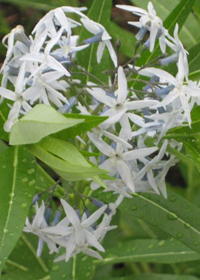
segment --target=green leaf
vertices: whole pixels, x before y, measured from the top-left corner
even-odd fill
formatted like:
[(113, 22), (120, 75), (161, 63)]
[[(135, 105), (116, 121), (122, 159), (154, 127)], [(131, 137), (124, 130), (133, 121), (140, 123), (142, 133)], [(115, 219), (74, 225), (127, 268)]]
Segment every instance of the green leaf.
[(50, 137), (46, 138), (39, 143), (40, 147), (41, 147), (47, 151), (61, 159), (66, 161), (74, 165), (79, 165), (88, 167), (92, 167), (91, 166), (85, 159), (75, 146), (68, 142), (58, 139)]
[[(200, 24), (193, 14), (190, 14), (183, 27), (180, 33), (180, 38), (183, 43), (186, 47), (189, 47), (197, 43), (200, 38), (200, 34), (197, 35), (193, 33), (196, 28), (200, 28)], [(180, 1), (168, 0), (161, 0), (163, 1), (156, 0), (152, 0), (152, 2), (156, 10), (158, 16), (164, 21), (167, 17)], [(141, 0), (131, 0), (131, 2), (135, 5), (137, 5), (144, 9), (147, 9), (147, 6), (149, 1), (147, 0), (139, 1)]]
[(185, 275), (180, 275), (162, 274), (152, 274), (150, 275), (146, 274), (143, 274), (139, 275), (133, 275), (124, 277), (110, 278), (104, 278), (104, 280), (199, 280), (200, 278), (194, 277), (195, 276)]
[(129, 262), (147, 262), (171, 264), (173, 263), (184, 262), (195, 260), (200, 260), (200, 254), (191, 250), (191, 249), (176, 240), (172, 238), (169, 240), (162, 240), (142, 239), (133, 240), (121, 243), (107, 250), (103, 256), (103, 260), (95, 260), (93, 264), (109, 264)]
[(0, 155), (0, 163), (1, 161), (0, 170), (1, 183), (0, 186), (0, 231), (0, 271), (2, 271), (3, 265), (7, 257), (8, 257), (20, 236), (29, 208), (30, 203), (31, 205), (33, 194), (34, 194), (36, 173), (36, 163), (34, 158), (25, 148), (21, 147), (13, 147), (8, 149)]
[(49, 250), (48, 250), (47, 246), (44, 246), (41, 257), (37, 257), (36, 253), (36, 249), (38, 245), (38, 238), (32, 234), (22, 234), (16, 246), (9, 257), (4, 267), (4, 273), (2, 276), (2, 280), (26, 280), (38, 280), (48, 275), (49, 271), (49, 265), (51, 265), (52, 259), (53, 256), (49, 254)]
[[(93, 269), (93, 258), (90, 257), (81, 253), (77, 255), (76, 255), (70, 259), (67, 263), (64, 261), (56, 263), (55, 264), (52, 269), (50, 276), (51, 276), (50, 280), (64, 280), (62, 279), (69, 280), (88, 280), (92, 279)], [(56, 256), (58, 257), (60, 254)], [(64, 253), (64, 251), (61, 252)]]
[[(104, 49), (104, 53), (100, 64), (97, 63), (97, 51), (98, 43), (93, 43), (93, 44), (79, 53), (77, 54), (78, 64), (85, 68), (87, 72), (92, 74), (92, 75), (97, 77), (101, 80), (107, 83), (108, 81), (108, 76), (103, 74), (102, 71), (110, 69), (109, 64), (109, 58), (108, 51)], [(102, 24), (107, 30), (109, 27), (111, 12), (112, 0), (94, 0), (90, 9), (87, 15), (90, 19), (96, 22)], [(80, 42), (85, 39), (93, 36), (94, 35), (90, 33), (83, 27), (80, 33)], [(92, 78), (87, 75), (87, 76), (78, 78), (82, 80), (82, 82), (86, 83)], [(96, 82), (95, 78), (93, 81)]]
[(58, 157), (53, 155), (51, 152), (47, 151), (43, 148), (38, 145), (31, 145), (29, 148), (32, 153), (39, 159), (42, 161), (51, 168), (60, 176), (65, 179), (71, 181), (75, 181), (89, 178), (93, 178), (94, 176), (102, 174), (106, 172), (107, 171), (98, 168), (77, 164), (73, 164), (72, 162), (66, 161)]
[(53, 108), (50, 106), (41, 104), (35, 106), (28, 114), (19, 120), (19, 122), (13, 125), (10, 136), (10, 145), (18, 145), (36, 143), (45, 137), (49, 135), (68, 128), (80, 123), (84, 121), (83, 119), (75, 119), (69, 118), (69, 119), (65, 117)]
[(84, 133), (97, 126), (101, 123), (107, 119), (107, 117), (98, 116), (94, 116), (75, 114), (64, 114), (65, 117), (69, 119), (71, 118), (74, 119), (84, 119), (84, 122), (76, 125), (67, 129), (67, 133), (64, 131), (62, 131), (56, 134), (56, 137), (63, 139), (75, 138), (77, 135), (81, 135)]
[[(183, 198), (179, 196), (173, 192), (168, 190), (168, 199), (165, 199), (161, 196), (154, 194), (134, 194), (132, 199), (125, 198), (119, 207), (119, 209), (128, 213), (136, 218), (141, 219), (154, 226), (162, 230), (190, 248), (196, 252), (200, 253), (200, 224), (199, 220), (200, 214), (200, 210), (196, 207)], [(114, 200), (110, 194), (102, 195), (102, 197), (106, 202), (110, 202), (110, 200)]]

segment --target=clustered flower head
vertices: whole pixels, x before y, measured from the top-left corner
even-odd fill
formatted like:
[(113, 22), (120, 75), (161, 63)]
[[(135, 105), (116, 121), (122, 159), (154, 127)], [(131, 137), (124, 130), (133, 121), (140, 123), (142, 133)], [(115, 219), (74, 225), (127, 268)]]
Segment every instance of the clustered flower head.
[[(26, 220), (25, 231), (39, 236), (38, 256), (41, 252), (45, 241), (51, 253), (58, 252), (60, 247), (66, 248), (66, 253), (56, 260), (66, 260), (78, 253), (83, 252), (93, 257), (100, 258), (96, 250), (103, 252), (104, 250), (100, 242), (108, 231), (114, 228), (110, 224), (113, 215), (125, 196), (131, 199), (131, 194), (137, 192), (150, 192), (167, 196), (165, 177), (171, 166), (175, 165), (178, 160), (175, 156), (168, 153), (169, 146), (180, 151), (183, 145), (173, 140), (162, 140), (170, 129), (187, 124), (191, 127), (191, 111), (195, 104), (200, 104), (200, 84), (189, 80), (188, 54), (178, 36), (178, 25), (175, 26), (173, 35), (166, 30), (161, 19), (157, 16), (153, 4), (149, 2), (147, 11), (140, 8), (126, 5), (117, 5), (118, 8), (131, 12), (139, 16), (139, 22), (128, 22), (139, 28), (136, 38), (138, 42), (135, 56), (132, 60), (133, 64), (127, 64), (123, 67), (118, 65), (117, 56), (111, 42), (111, 38), (104, 26), (91, 20), (83, 13), (86, 8), (61, 7), (51, 11), (41, 19), (34, 29), (31, 36), (26, 36), (23, 27), (18, 26), (14, 29), (4, 38), (3, 43), (8, 49), (5, 61), (1, 69), (3, 76), (0, 92), (1, 99), (11, 100), (7, 105), (11, 108), (4, 129), (9, 133), (20, 116), (28, 113), (37, 103), (43, 103), (57, 108), (60, 113), (78, 112), (82, 115), (90, 115), (97, 114), (108, 118), (92, 129), (84, 137), (84, 141), (79, 134), (79, 139), (87, 152), (91, 155), (89, 161), (101, 168), (108, 171), (109, 177), (99, 180), (88, 178), (92, 191), (104, 186), (104, 192), (112, 192), (118, 195), (117, 202), (102, 206), (90, 216), (85, 211), (81, 214), (62, 198), (61, 201), (66, 217), (59, 222), (49, 223), (46, 217), (47, 209), (42, 201), (40, 207), (36, 204), (36, 214), (32, 221)], [(91, 44), (98, 44), (97, 53), (97, 62), (100, 63), (103, 55), (104, 49), (107, 48), (114, 66), (107, 83), (99, 81), (98, 77), (93, 76), (92, 80), (83, 85), (73, 74), (73, 69), (80, 71), (90, 79), (91, 75), (82, 66), (76, 64), (76, 53), (91, 47)], [(137, 49), (142, 56), (143, 52), (153, 51), (158, 41), (162, 54), (150, 64), (137, 67)], [(85, 28), (93, 35), (80, 42), (78, 36), (73, 34), (73, 30), (80, 27)], [(175, 77), (162, 68), (171, 63), (177, 63), (177, 72)], [(69, 16), (76, 13), (80, 20), (76, 21)], [(137, 87), (138, 78), (144, 85), (142, 89)], [(12, 86), (12, 90), (6, 87)]]
[[(44, 200), (39, 207), (37, 203), (35, 209), (36, 213), (31, 223), (27, 217), (24, 231), (33, 233), (39, 237), (37, 256), (41, 255), (44, 243), (45, 241), (49, 249), (50, 253), (57, 253), (62, 246), (66, 249), (66, 253), (60, 256), (55, 260), (56, 262), (62, 260), (68, 261), (73, 256), (81, 252), (98, 259), (103, 258), (94, 249), (104, 252), (105, 251), (100, 242), (108, 231), (117, 227), (115, 226), (110, 226), (110, 224), (112, 217), (115, 213), (117, 207), (121, 201), (122, 197), (119, 197), (115, 203), (111, 203), (107, 205), (100, 205), (100, 208), (91, 215), (86, 210), (81, 217), (79, 210), (75, 211), (65, 200), (61, 199), (61, 203), (64, 209), (66, 217), (60, 221), (61, 212), (57, 211), (51, 223), (49, 223), (51, 215), (51, 209), (45, 206)], [(100, 220), (100, 223), (96, 223)]]

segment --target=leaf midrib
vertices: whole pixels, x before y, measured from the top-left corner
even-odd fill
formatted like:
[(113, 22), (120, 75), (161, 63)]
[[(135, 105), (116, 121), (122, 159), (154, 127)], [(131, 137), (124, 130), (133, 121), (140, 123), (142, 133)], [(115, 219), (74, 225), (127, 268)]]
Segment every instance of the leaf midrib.
[[(108, 263), (115, 261), (113, 262), (118, 262), (119, 259), (119, 262), (124, 261), (128, 261), (130, 259), (131, 262), (134, 259), (145, 257), (158, 257), (165, 256), (176, 255), (197, 254), (197, 252), (191, 251), (181, 251), (179, 252), (174, 252), (156, 253), (151, 253), (128, 256), (116, 257), (109, 258), (105, 258), (101, 260), (96, 260), (92, 262), (95, 264), (104, 264), (110, 262)], [(199, 257), (200, 259), (200, 254)]]

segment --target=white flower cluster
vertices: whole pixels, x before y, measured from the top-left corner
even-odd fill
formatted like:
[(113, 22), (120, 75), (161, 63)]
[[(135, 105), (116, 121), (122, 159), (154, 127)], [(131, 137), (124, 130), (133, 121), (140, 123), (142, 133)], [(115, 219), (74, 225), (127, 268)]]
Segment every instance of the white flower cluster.
[[(90, 248), (91, 247), (103, 252), (103, 248), (99, 243), (108, 230), (112, 229), (110, 222), (113, 214), (124, 197), (131, 197), (131, 193), (140, 191), (161, 194), (166, 198), (167, 194), (165, 182), (165, 177), (170, 167), (178, 161), (176, 157), (167, 153), (168, 145), (180, 151), (182, 144), (172, 140), (162, 140), (169, 129), (186, 124), (191, 125), (191, 111), (195, 104), (200, 105), (200, 85), (189, 80), (189, 70), (186, 51), (178, 36), (178, 25), (176, 25), (173, 36), (164, 28), (162, 20), (157, 16), (153, 4), (149, 2), (147, 11), (140, 8), (124, 5), (117, 5), (118, 8), (126, 10), (139, 16), (139, 22), (128, 22), (140, 29), (136, 36), (140, 50), (140, 56), (148, 48), (152, 52), (158, 39), (162, 55), (169, 49), (170, 55), (161, 57), (153, 60), (162, 67), (171, 63), (177, 63), (177, 73), (176, 77), (158, 67), (150, 67), (152, 63), (138, 67), (134, 64), (137, 60), (137, 48), (133, 64), (118, 67), (117, 57), (111, 43), (111, 38), (103, 26), (91, 20), (81, 12), (86, 8), (61, 7), (51, 11), (41, 19), (34, 29), (31, 36), (27, 37), (20, 25), (10, 32), (3, 40), (8, 49), (6, 59), (2, 68), (3, 77), (0, 92), (1, 98), (13, 101), (8, 118), (3, 128), (9, 132), (12, 126), (17, 120), (20, 114), (27, 114), (36, 103), (42, 103), (57, 107), (60, 112), (63, 110), (88, 115), (96, 114), (107, 117), (105, 121), (87, 133), (88, 142), (79, 138), (85, 146), (86, 151), (93, 155), (99, 150), (101, 156), (91, 156), (90, 161), (109, 172), (107, 179), (91, 182), (91, 189), (98, 189), (102, 184), (108, 186), (105, 190), (119, 194), (119, 198), (116, 203), (111, 203), (102, 207), (90, 216), (84, 213), (82, 217), (65, 201), (61, 201), (67, 217), (60, 222), (48, 225), (45, 216), (45, 207), (43, 202), (40, 207), (36, 206), (36, 215), (32, 222), (26, 221), (25, 231), (34, 233), (39, 236), (38, 256), (45, 241), (51, 252), (58, 252), (58, 247), (66, 247), (66, 254), (57, 258), (68, 260), (72, 256), (82, 251), (94, 257), (101, 257), (98, 253)], [(109, 83), (98, 83), (98, 78), (82, 86), (81, 95), (82, 99), (77, 100), (80, 92), (67, 98), (71, 84), (81, 86), (81, 82), (74, 79), (72, 70), (76, 53), (98, 42), (97, 55), (97, 60), (99, 64), (106, 46), (115, 67), (112, 73)], [(79, 44), (78, 35), (73, 35), (73, 29), (83, 25), (93, 35)], [(79, 23), (65, 14), (74, 13), (80, 17)], [(138, 81), (145, 84), (142, 90), (136, 87)], [(101, 221), (98, 225), (94, 224), (103, 215)], [(84, 68), (84, 74), (90, 76)], [(7, 89), (12, 84), (13, 90)], [(134, 82), (135, 87), (129, 87)], [(148, 40), (144, 40), (149, 33)]]
[[(9, 100), (14, 101), (7, 120), (4, 126), (5, 131), (9, 132), (14, 122), (16, 122), (20, 114), (27, 114), (36, 103), (36, 102), (43, 103), (48, 105), (53, 104), (59, 108), (68, 103), (68, 101), (64, 94), (69, 86), (65, 78), (72, 76), (68, 70), (75, 56), (76, 52), (84, 49), (94, 42), (99, 42), (97, 57), (98, 64), (102, 57), (106, 45), (116, 67), (117, 61), (116, 55), (110, 41), (111, 38), (105, 29), (101, 24), (92, 21), (81, 12), (87, 8), (74, 8), (65, 6), (51, 11), (42, 18), (35, 27), (31, 36), (27, 37), (22, 26), (18, 26), (11, 31), (3, 40), (4, 45), (8, 48), (6, 58), (1, 70), (3, 74), (2, 84), (0, 88), (0, 96)], [(89, 31), (96, 36), (84, 41), (88, 42), (82, 45), (78, 45), (78, 36), (73, 34), (73, 29), (82, 25)], [(66, 16), (66, 13), (74, 13), (80, 16), (80, 23)], [(13, 86), (13, 90), (6, 89), (10, 82)]]
[[(100, 242), (108, 231), (117, 227), (115, 226), (110, 226), (111, 220), (116, 211), (117, 206), (121, 203), (122, 197), (119, 197), (116, 202), (101, 206), (98, 210), (91, 215), (85, 211), (82, 217), (78, 211), (76, 212), (65, 200), (61, 199), (61, 202), (65, 212), (66, 217), (59, 221), (60, 216), (56, 213), (52, 223), (48, 226), (49, 215), (48, 211), (49, 209), (45, 207), (44, 201), (42, 201), (40, 208), (36, 202), (36, 214), (31, 223), (27, 217), (24, 230), (24, 232), (32, 233), (38, 236), (39, 240), (37, 252), (37, 256), (40, 256), (43, 248), (44, 242), (46, 242), (51, 254), (55, 252), (58, 253), (60, 248), (64, 247), (66, 249), (66, 253), (58, 257), (55, 262), (62, 260), (68, 261), (69, 258), (81, 252), (98, 259), (102, 258), (96, 251), (90, 248), (91, 247), (102, 252), (105, 251)], [(98, 225), (97, 221), (102, 218)]]

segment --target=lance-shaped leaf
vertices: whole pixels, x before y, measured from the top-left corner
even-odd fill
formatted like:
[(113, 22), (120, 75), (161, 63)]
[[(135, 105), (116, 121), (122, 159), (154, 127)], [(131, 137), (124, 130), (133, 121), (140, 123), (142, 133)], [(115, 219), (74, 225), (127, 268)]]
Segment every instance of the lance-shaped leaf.
[(0, 271), (2, 271), (3, 265), (5, 261), (11, 252), (20, 236), (24, 225), (25, 219), (27, 215), (32, 199), (34, 192), (35, 187), (36, 167), (36, 163), (34, 158), (25, 148), (21, 147), (13, 147), (8, 149), (0, 155), (0, 176), (1, 180), (0, 189)]
[(167, 264), (190, 261), (195, 260), (200, 260), (200, 254), (197, 253), (173, 238), (166, 240), (155, 240), (149, 239), (133, 240), (118, 244), (118, 245), (107, 250), (103, 256), (103, 260), (95, 260), (94, 263), (97, 264), (110, 264), (126, 262), (146, 262), (163, 263)]
[(18, 145), (36, 143), (42, 139), (47, 136), (68, 128), (76, 125), (83, 122), (85, 119), (77, 119), (69, 118), (69, 119), (65, 117), (53, 108), (50, 106), (41, 104), (35, 106), (28, 114), (19, 120), (19, 122), (13, 125), (10, 136), (10, 145)]
[[(52, 144), (47, 145), (47, 151), (44, 145), (31, 145), (29, 148), (32, 153), (39, 159), (55, 171), (58, 175), (67, 180), (73, 181), (85, 179), (89, 178), (93, 178), (94, 176), (102, 174), (107, 171), (100, 169), (97, 167), (93, 167), (88, 164), (84, 163), (79, 163), (83, 161), (83, 157), (73, 145), (72, 151), (76, 150), (76, 155), (70, 159), (66, 154), (68, 148), (69, 154), (71, 154), (70, 149), (71, 145), (67, 143), (65, 148), (64, 143), (60, 144), (63, 140), (56, 139), (58, 142), (58, 144), (55, 143), (55, 148)], [(65, 158), (68, 159), (69, 160), (65, 160)], [(78, 160), (79, 162), (75, 161)]]
[[(168, 199), (163, 198), (161, 195), (153, 194), (141, 194), (137, 193), (133, 195), (132, 199), (125, 198), (119, 207), (119, 209), (126, 212), (135, 217), (143, 220), (152, 225), (153, 225), (167, 233), (196, 252), (200, 253), (200, 209), (193, 205), (183, 198), (173, 192), (168, 190)], [(102, 195), (102, 198), (107, 202), (115, 198), (108, 194), (106, 195)]]
[(85, 159), (83, 155), (79, 152), (75, 146), (68, 142), (58, 139), (51, 137), (47, 137), (49, 138), (46, 138), (39, 143), (40, 147), (41, 147), (47, 151), (61, 159), (62, 159), (74, 165), (80, 165), (88, 167), (92, 167), (91, 166)]
[(69, 119), (71, 118), (74, 119), (84, 119), (84, 122), (78, 124), (67, 129), (67, 133), (64, 131), (62, 131), (56, 134), (57, 137), (65, 140), (71, 138), (75, 138), (75, 136), (79, 135), (79, 136), (93, 128), (97, 126), (108, 118), (109, 117), (96, 116), (84, 115), (76, 114), (72, 114), (68, 113), (70, 114), (64, 114), (65, 117)]

